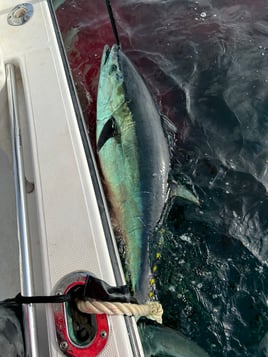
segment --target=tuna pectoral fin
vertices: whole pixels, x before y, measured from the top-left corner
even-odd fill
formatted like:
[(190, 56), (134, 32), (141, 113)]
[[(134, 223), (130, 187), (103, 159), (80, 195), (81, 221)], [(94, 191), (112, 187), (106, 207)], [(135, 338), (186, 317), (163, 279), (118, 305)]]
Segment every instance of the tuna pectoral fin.
[(114, 137), (118, 135), (118, 132), (116, 123), (114, 118), (112, 116), (105, 124), (102, 129), (102, 130), (98, 139), (97, 145), (97, 149), (99, 152), (104, 145), (109, 139)]
[(180, 333), (172, 329), (165, 327), (161, 327), (158, 325), (148, 325), (143, 323), (139, 325), (139, 331), (142, 343), (144, 350), (145, 357), (157, 356), (159, 355), (169, 357), (210, 357), (207, 353), (194, 342)]

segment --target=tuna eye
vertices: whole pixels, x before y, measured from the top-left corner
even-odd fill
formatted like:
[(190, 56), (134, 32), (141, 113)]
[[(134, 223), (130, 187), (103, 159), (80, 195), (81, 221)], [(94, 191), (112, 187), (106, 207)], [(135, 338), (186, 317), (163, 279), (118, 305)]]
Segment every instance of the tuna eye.
[(111, 65), (110, 69), (109, 74), (113, 74), (112, 73), (117, 71), (117, 67), (114, 63), (113, 65)]

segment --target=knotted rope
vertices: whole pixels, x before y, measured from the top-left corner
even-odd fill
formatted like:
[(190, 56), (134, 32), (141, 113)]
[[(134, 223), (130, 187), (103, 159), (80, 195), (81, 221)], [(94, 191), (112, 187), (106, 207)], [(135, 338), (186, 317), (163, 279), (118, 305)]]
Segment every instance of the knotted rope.
[(128, 316), (145, 317), (149, 319), (154, 320), (160, 324), (162, 324), (163, 307), (158, 301), (149, 301), (145, 304), (138, 304), (130, 302), (131, 298), (126, 295), (125, 300), (123, 298), (125, 293), (124, 286), (118, 287), (111, 287), (106, 283), (97, 278), (93, 278), (89, 276), (88, 279), (91, 278), (91, 288), (94, 283), (97, 290), (101, 287), (103, 290), (103, 295), (107, 295), (107, 299), (112, 296), (115, 298), (118, 294), (121, 301), (126, 301), (128, 302), (119, 302), (103, 301), (97, 300), (92, 292), (94, 289), (90, 291), (84, 291), (84, 297), (81, 297), (81, 294), (72, 294), (68, 293), (60, 295), (44, 296), (22, 296), (20, 293), (13, 298), (7, 299), (1, 302), (0, 300), (0, 306), (3, 305), (8, 307), (12, 307), (24, 304), (57, 303), (76, 302), (78, 308), (81, 312), (89, 314), (125, 315)]
[(162, 320), (163, 310), (162, 306), (159, 302), (155, 301), (149, 302), (145, 304), (141, 305), (129, 303), (111, 302), (106, 302), (94, 300), (77, 300), (77, 306), (80, 311), (84, 313), (91, 314), (97, 314), (118, 315), (135, 316), (139, 317), (143, 316), (149, 319), (154, 320), (160, 324), (162, 324)]

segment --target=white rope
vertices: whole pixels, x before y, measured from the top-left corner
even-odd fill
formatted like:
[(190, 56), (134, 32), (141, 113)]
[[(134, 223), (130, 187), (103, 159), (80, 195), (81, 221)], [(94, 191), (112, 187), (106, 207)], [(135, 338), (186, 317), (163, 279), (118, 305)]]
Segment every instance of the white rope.
[(134, 316), (139, 316), (139, 317), (143, 316), (149, 319), (154, 320), (160, 324), (162, 324), (162, 320), (163, 310), (162, 306), (158, 301), (153, 302), (149, 302), (143, 305), (140, 305), (128, 303), (113, 302), (115, 303), (92, 300), (80, 300), (77, 302), (77, 306), (80, 311), (84, 313), (93, 314), (121, 315)]

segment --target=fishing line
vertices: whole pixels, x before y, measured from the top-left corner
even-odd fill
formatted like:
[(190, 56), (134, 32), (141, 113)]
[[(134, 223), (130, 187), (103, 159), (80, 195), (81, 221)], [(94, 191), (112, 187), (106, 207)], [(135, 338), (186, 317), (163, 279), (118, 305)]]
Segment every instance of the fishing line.
[(118, 33), (115, 20), (114, 17), (112, 8), (110, 0), (105, 0), (106, 5), (108, 12), (112, 27), (114, 35), (116, 40), (116, 44), (119, 46), (120, 46), (120, 42)]

